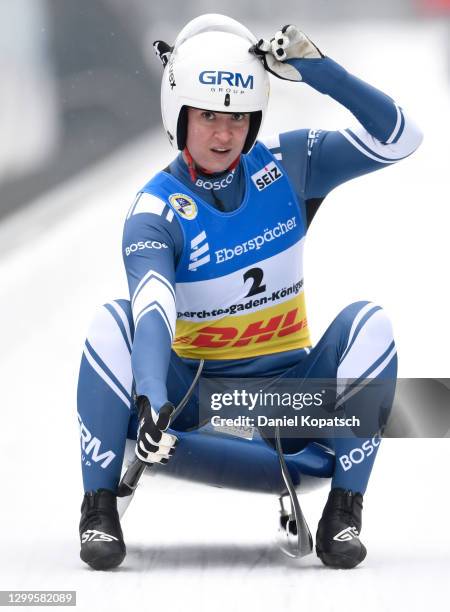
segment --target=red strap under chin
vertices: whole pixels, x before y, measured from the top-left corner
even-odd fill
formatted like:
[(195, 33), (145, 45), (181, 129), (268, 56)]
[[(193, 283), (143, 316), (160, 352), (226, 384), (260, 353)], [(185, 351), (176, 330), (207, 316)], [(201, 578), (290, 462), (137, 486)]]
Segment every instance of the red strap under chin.
[[(191, 180), (195, 183), (197, 179), (197, 173), (194, 160), (187, 147), (187, 145), (183, 151), (185, 155)], [(232, 171), (236, 168), (239, 163), (240, 159), (240, 153), (229, 167), (227, 171)], [(202, 173), (207, 175), (215, 173), (202, 168), (199, 168)]]
[(240, 153), (238, 156), (232, 163), (229, 167), (228, 170), (231, 171), (235, 169), (238, 165), (240, 160)]

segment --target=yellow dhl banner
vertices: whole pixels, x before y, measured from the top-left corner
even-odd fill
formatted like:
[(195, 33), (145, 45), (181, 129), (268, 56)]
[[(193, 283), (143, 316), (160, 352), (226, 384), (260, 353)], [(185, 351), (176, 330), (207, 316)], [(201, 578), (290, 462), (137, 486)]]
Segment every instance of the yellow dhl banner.
[(180, 357), (196, 359), (239, 359), (276, 353), (311, 346), (310, 338), (306, 315), (304, 292), (292, 299), (273, 307), (262, 309), (252, 313), (235, 316), (228, 316), (214, 322), (194, 322), (184, 319), (178, 319), (176, 325), (176, 331), (173, 348)]

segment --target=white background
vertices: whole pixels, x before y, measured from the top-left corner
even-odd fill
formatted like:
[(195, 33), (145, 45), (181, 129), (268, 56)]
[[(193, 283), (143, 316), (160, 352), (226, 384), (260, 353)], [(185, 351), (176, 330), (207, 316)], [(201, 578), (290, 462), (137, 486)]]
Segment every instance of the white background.
[[(44, 198), (32, 211), (25, 211), (0, 228), (0, 262), (2, 418), (1, 471), (2, 479), (0, 589), (76, 589), (79, 610), (167, 609), (268, 610), (400, 610), (446, 609), (450, 568), (450, 536), (447, 528), (449, 440), (384, 440), (365, 500), (363, 539), (369, 551), (366, 561), (355, 571), (333, 571), (322, 567), (314, 555), (296, 563), (284, 558), (273, 543), (277, 519), (276, 498), (207, 488), (172, 480), (146, 478), (123, 522), (129, 555), (121, 568), (110, 573), (94, 572), (80, 562), (77, 526), (82, 495), (75, 407), (76, 381), (84, 334), (95, 306), (127, 293), (120, 248), (123, 219), (137, 189), (173, 157), (162, 133), (147, 135), (111, 159)], [(400, 164), (341, 186), (326, 199), (312, 226), (306, 248), (306, 288), (313, 341), (317, 340), (340, 309), (356, 299), (371, 299), (383, 305), (392, 319), (399, 350), (399, 376), (448, 377), (448, 225), (448, 69), (444, 27), (437, 23), (400, 27), (380, 22), (377, 28), (357, 24), (309, 33), (324, 50), (353, 73), (386, 91), (419, 123), (426, 136), (420, 151)], [(354, 122), (350, 114), (331, 100), (303, 86), (275, 81), (265, 134), (299, 127), (342, 128)], [(327, 493), (327, 487), (300, 498), (313, 533)]]

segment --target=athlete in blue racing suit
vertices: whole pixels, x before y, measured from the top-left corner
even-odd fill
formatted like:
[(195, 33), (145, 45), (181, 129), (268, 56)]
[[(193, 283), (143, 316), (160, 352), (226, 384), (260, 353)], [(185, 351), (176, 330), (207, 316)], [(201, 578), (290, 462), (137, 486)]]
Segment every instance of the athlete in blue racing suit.
[[(305, 234), (322, 201), (333, 188), (348, 180), (388, 166), (412, 154), (421, 142), (421, 132), (391, 98), (353, 75), (319, 51), (315, 45), (293, 25), (283, 29), (270, 41), (257, 41), (238, 23), (221, 16), (204, 16), (187, 25), (174, 49), (158, 42), (157, 48), (165, 66), (167, 86), (162, 112), (169, 137), (181, 151), (169, 166), (157, 174), (138, 192), (126, 216), (123, 238), (123, 255), (131, 300), (115, 300), (99, 309), (90, 327), (82, 359), (78, 391), (78, 409), (81, 432), (82, 466), (85, 495), (80, 526), (81, 558), (97, 569), (113, 568), (123, 560), (125, 551), (115, 500), (127, 438), (137, 438), (136, 452), (142, 461), (166, 463), (173, 453), (177, 438), (166, 430), (173, 407), (181, 400), (194, 377), (200, 361), (204, 359), (203, 377), (269, 377), (348, 380), (386, 379), (385, 392), (379, 403), (380, 413), (388, 414), (393, 399), (397, 364), (391, 325), (381, 306), (363, 300), (347, 306), (334, 320), (317, 345), (312, 348), (306, 316), (302, 268)], [(335, 437), (324, 441), (336, 455), (330, 495), (319, 525), (316, 550), (323, 563), (336, 567), (355, 567), (367, 553), (360, 539), (362, 501), (380, 440)], [(268, 73), (293, 81), (301, 81), (345, 106), (359, 121), (354, 127), (336, 131), (300, 129), (255, 142), (262, 118), (251, 101), (262, 70), (259, 96), (267, 96)], [(170, 429), (182, 431), (198, 425), (198, 397), (196, 391)], [(189, 91), (171, 129), (170, 118), (172, 95), (180, 97), (190, 78), (205, 102)], [(251, 72), (225, 70), (233, 60), (233, 43), (249, 64)], [(301, 433), (282, 442), (285, 452), (295, 452), (304, 446)], [(223, 70), (213, 70), (223, 37)], [(348, 401), (353, 392), (344, 386), (339, 389), (341, 402)], [(192, 69), (181, 73), (184, 61)], [(251, 112), (239, 110), (247, 104)]]

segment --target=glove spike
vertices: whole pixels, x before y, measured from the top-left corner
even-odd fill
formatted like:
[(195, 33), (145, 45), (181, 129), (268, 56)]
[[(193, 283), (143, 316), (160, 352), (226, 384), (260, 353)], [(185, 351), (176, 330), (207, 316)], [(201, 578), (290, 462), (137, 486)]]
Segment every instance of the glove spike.
[(169, 60), (174, 47), (171, 46), (167, 43), (158, 39), (157, 41), (154, 41), (153, 46), (156, 55), (157, 55), (165, 68)]

